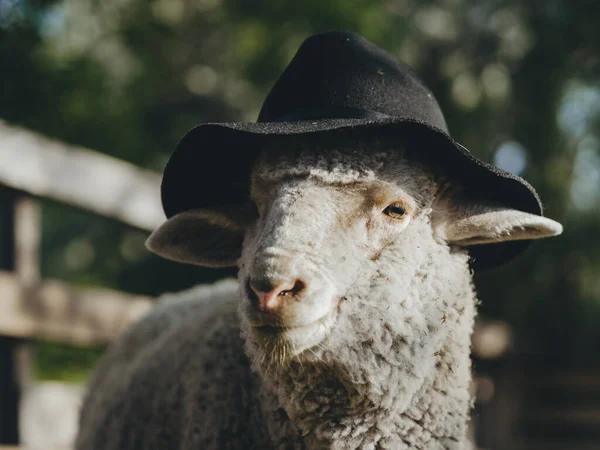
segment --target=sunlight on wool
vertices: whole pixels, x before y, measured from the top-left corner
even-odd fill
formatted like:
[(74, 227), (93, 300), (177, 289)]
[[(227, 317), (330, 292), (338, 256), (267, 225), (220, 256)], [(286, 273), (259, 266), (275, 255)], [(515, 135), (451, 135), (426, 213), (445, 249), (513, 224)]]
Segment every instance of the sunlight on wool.
[(506, 141), (501, 144), (495, 152), (494, 157), (494, 165), (506, 171), (515, 175), (520, 175), (526, 167), (527, 161), (527, 151), (525, 147), (518, 142), (514, 141)]

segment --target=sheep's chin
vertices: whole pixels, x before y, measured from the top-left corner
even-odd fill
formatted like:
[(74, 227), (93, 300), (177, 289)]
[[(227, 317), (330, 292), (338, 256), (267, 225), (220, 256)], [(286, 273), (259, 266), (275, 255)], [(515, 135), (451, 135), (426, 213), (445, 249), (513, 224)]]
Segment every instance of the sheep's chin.
[(318, 345), (325, 339), (333, 327), (336, 320), (336, 312), (331, 310), (328, 314), (313, 322), (304, 325), (291, 327), (272, 327), (264, 326), (250, 327), (251, 333), (251, 338), (266, 352), (270, 352), (272, 349), (286, 347), (286, 359), (294, 358), (298, 356), (309, 349)]

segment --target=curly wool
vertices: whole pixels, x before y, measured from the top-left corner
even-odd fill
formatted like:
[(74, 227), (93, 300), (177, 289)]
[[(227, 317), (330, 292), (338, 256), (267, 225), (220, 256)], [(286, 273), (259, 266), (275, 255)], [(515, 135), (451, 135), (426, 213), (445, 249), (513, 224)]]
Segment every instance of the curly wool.
[(407, 246), (414, 243), (409, 262), (391, 248), (371, 263), (377, 266), (376, 277), (359, 280), (344, 301), (355, 306), (342, 309), (334, 330), (328, 339), (326, 347), (318, 347), (299, 361), (294, 361), (284, 370), (264, 370), (259, 351), (247, 342), (246, 351), (252, 360), (254, 371), (260, 374), (263, 386), (278, 399), (278, 405), (284, 408), (294, 423), (305, 434), (303, 441), (310, 448), (354, 449), (363, 448), (418, 449), (465, 449), (468, 445), (465, 437), (470, 403), (468, 389), (470, 381), (470, 338), (475, 312), (475, 297), (464, 254), (450, 252), (448, 248), (427, 240), (427, 227), (415, 227), (399, 245)]
[[(385, 316), (392, 319), (395, 307), (409, 308), (432, 297), (429, 319), (415, 327), (381, 319), (380, 294), (389, 295), (398, 287), (382, 269), (380, 279), (371, 280), (371, 294), (362, 298), (360, 287), (348, 302), (361, 302), (365, 315), (341, 317), (339, 326), (352, 326), (357, 331), (350, 342), (340, 339), (328, 351), (315, 355), (316, 364), (294, 363), (287, 367), (276, 367), (271, 374), (262, 373), (261, 365), (255, 359), (252, 373), (238, 332), (240, 325), (236, 310), (237, 285), (230, 281), (215, 285), (216, 294), (205, 288), (183, 292), (175, 303), (167, 297), (153, 312), (131, 328), (105, 356), (94, 377), (82, 415), (83, 426), (77, 440), (78, 449), (197, 449), (201, 448), (260, 449), (314, 448), (465, 449), (469, 444), (464, 440), (469, 408), (469, 340), (474, 314), (474, 298), (469, 277), (464, 276), (456, 283), (457, 269), (464, 264), (465, 256), (447, 254), (444, 262), (422, 249), (421, 262), (408, 289), (401, 288), (403, 295), (390, 304)], [(423, 333), (435, 334), (443, 327), (454, 329), (443, 342), (422, 347), (418, 337)], [(390, 350), (400, 344), (404, 358), (389, 358)], [(347, 387), (340, 383), (339, 379), (347, 380)], [(419, 358), (423, 365), (412, 363)]]
[[(288, 361), (283, 355), (267, 355), (250, 336), (249, 326), (239, 305), (244, 291), (231, 281), (180, 293), (166, 299), (119, 340), (104, 357), (93, 378), (81, 417), (81, 429), (77, 441), (77, 449), (259, 449), (377, 449), (456, 450), (470, 448), (466, 436), (469, 408), (470, 359), (469, 354), (476, 300), (464, 250), (453, 249), (433, 238), (429, 215), (436, 187), (430, 177), (413, 166), (406, 177), (403, 166), (389, 164), (390, 154), (378, 154), (381, 160), (356, 169), (360, 154), (336, 154), (341, 183), (362, 177), (416, 180), (402, 184), (419, 201), (419, 212), (400, 238), (366, 261), (355, 258), (356, 280), (348, 280), (349, 288), (338, 307), (339, 315), (325, 342)], [(301, 166), (296, 158), (293, 176), (331, 180), (331, 160), (309, 160)], [(277, 176), (288, 162), (282, 160), (269, 167), (264, 160), (257, 170)], [(251, 252), (242, 257), (239, 278), (243, 282)]]

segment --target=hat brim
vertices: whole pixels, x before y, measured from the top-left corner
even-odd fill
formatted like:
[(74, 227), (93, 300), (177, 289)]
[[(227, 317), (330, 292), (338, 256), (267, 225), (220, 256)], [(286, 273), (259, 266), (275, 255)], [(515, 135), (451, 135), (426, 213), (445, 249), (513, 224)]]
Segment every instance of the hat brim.
[[(357, 140), (366, 131), (384, 132), (389, 136), (397, 135), (404, 139), (408, 136), (416, 142), (422, 142), (433, 155), (437, 164), (447, 170), (448, 177), (459, 182), (466, 191), (471, 191), (476, 195), (529, 213), (543, 215), (542, 204), (535, 190), (525, 180), (480, 160), (441, 129), (410, 119), (394, 117), (387, 119), (332, 119), (286, 122), (232, 123), (210, 123), (197, 126), (186, 134), (169, 160), (164, 171), (161, 189), (162, 202), (167, 218), (184, 211), (245, 202), (249, 197), (249, 179), (251, 166), (266, 139), (285, 136), (291, 137), (317, 133), (352, 133)], [(501, 265), (524, 251), (531, 242), (528, 240), (470, 246), (471, 266), (478, 271)]]

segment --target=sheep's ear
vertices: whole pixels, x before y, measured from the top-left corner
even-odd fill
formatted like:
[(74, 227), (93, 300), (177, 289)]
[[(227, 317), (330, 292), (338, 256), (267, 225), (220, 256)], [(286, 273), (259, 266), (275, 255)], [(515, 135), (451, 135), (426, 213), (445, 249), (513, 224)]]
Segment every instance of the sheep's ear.
[(164, 258), (179, 262), (210, 267), (235, 267), (241, 254), (242, 243), (246, 229), (256, 220), (256, 212), (245, 206), (230, 211), (196, 210), (188, 211), (177, 214), (158, 227), (146, 241), (146, 247), (154, 253)]
[(495, 205), (481, 204), (464, 204), (447, 207), (440, 205), (436, 208), (432, 222), (435, 234), (441, 239), (450, 244), (463, 246), (496, 243), (506, 241), (536, 239), (561, 235), (563, 227), (560, 223), (545, 217)]

